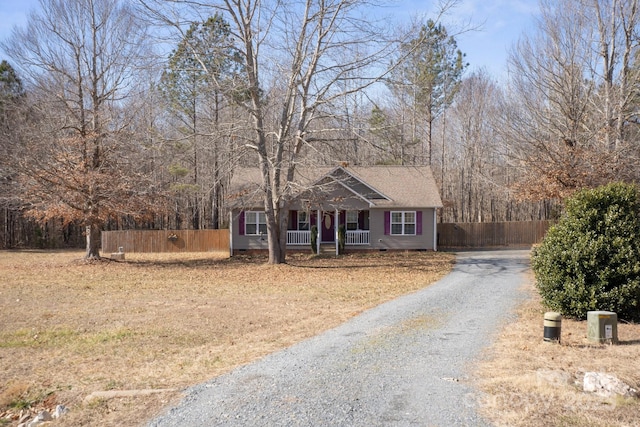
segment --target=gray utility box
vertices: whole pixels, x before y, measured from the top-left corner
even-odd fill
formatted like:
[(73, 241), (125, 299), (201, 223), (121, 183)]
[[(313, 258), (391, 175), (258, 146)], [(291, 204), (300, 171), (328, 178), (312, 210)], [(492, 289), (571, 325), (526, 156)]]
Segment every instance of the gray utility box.
[(603, 311), (587, 311), (587, 322), (588, 330), (587, 337), (590, 342), (604, 343), (617, 344), (618, 340), (617, 329), (617, 315), (615, 312)]

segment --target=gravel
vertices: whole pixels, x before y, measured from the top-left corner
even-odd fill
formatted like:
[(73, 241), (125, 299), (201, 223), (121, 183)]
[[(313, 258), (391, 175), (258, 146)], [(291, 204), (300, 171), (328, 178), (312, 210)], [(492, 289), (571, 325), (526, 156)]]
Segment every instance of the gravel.
[(515, 318), (511, 311), (526, 296), (519, 289), (526, 279), (524, 275), (529, 266), (529, 251), (458, 252), (456, 266), (450, 274), (435, 284), (367, 311), (336, 328), (190, 389), (181, 403), (150, 423), (152, 427), (173, 426), (428, 426), (490, 426), (476, 413), (479, 391), (474, 390), (469, 374), (484, 347), (489, 345), (497, 332)]

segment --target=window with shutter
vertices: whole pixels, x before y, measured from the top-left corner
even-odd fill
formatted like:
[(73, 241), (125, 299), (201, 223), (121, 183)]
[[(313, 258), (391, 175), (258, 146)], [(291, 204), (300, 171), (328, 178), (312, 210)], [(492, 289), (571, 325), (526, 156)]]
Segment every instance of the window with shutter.
[[(416, 235), (416, 226), (417, 216), (416, 211), (391, 211), (390, 214), (390, 235)], [(386, 229), (386, 217), (385, 219), (385, 231)]]

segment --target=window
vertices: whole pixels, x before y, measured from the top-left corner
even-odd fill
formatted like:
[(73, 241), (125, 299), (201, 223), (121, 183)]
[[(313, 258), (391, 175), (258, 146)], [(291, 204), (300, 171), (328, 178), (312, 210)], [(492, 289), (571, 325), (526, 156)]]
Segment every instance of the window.
[(297, 216), (298, 220), (297, 229), (300, 230), (309, 230), (309, 216), (307, 212), (305, 211), (298, 211)]
[(359, 225), (358, 223), (359, 215), (357, 211), (347, 211), (346, 214), (346, 229), (350, 231), (357, 230)]
[(416, 235), (416, 211), (408, 211), (404, 212), (398, 211), (392, 211), (391, 214), (391, 235)]
[(252, 211), (246, 211), (245, 214), (245, 235), (255, 235), (266, 234), (267, 229), (266, 224), (266, 218), (264, 212)]

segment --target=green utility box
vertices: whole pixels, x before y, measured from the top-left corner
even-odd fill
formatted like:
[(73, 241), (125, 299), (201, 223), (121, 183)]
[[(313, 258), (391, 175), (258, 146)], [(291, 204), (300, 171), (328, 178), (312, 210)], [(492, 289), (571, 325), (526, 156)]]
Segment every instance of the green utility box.
[(587, 337), (590, 342), (604, 343), (617, 344), (618, 340), (617, 329), (617, 315), (615, 312), (603, 311), (587, 311), (587, 322), (588, 330)]

